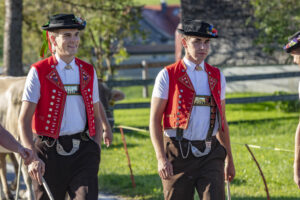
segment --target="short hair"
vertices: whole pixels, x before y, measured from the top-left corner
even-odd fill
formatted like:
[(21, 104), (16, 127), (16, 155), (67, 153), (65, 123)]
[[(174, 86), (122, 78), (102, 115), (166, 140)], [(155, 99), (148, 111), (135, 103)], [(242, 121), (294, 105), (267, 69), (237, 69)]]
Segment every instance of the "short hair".
[(55, 51), (55, 46), (53, 45), (51, 40), (50, 39), (51, 37), (52, 36), (57, 37), (58, 35), (58, 30), (50, 30), (52, 31), (48, 31), (48, 34), (49, 38), (48, 38), (50, 41), (51, 47), (52, 52), (54, 53)]

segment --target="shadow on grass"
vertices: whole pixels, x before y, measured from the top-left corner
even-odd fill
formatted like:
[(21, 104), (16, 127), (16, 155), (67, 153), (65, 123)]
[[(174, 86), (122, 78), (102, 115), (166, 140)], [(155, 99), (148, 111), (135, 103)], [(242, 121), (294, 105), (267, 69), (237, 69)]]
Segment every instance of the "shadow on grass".
[(111, 193), (117, 195), (126, 196), (131, 198), (128, 199), (134, 199), (135, 196), (143, 197), (139, 199), (163, 199), (162, 188), (161, 180), (160, 179), (158, 175), (159, 174), (140, 175), (136, 175), (135, 174), (134, 179), (136, 186), (137, 187), (133, 188), (131, 179), (129, 174), (127, 175), (123, 175), (109, 174), (101, 175), (98, 177), (99, 183), (99, 190), (102, 191)]
[(238, 104), (238, 106), (231, 106), (230, 109), (232, 111), (237, 111), (241, 110), (246, 111), (263, 111), (267, 109), (270, 111), (272, 110), (276, 110), (277, 108), (276, 109), (276, 104), (275, 104), (272, 102), (262, 102), (260, 103), (252, 103), (242, 104)]
[[(148, 138), (150, 137), (149, 133), (143, 133), (136, 131), (129, 130), (123, 129), (123, 131), (125, 135), (125, 137), (133, 137), (143, 139)], [(116, 134), (120, 134), (120, 130), (118, 129), (114, 129), (113, 133)], [(138, 127), (133, 127), (136, 128)]]
[[(135, 188), (132, 187), (132, 183), (130, 175), (105, 174), (107, 175), (100, 175), (98, 179), (99, 179), (99, 190), (108, 193), (120, 196), (124, 196), (128, 198), (128, 199), (163, 200), (163, 191), (161, 181), (158, 174), (141, 175), (135, 175), (134, 178), (136, 186)], [(266, 196), (257, 197), (245, 196), (236, 196), (232, 195), (232, 200), (266, 200)], [(300, 197), (271, 197), (272, 200), (296, 200)], [(241, 185), (246, 183), (246, 180), (239, 179), (235, 179), (231, 184), (236, 186)]]

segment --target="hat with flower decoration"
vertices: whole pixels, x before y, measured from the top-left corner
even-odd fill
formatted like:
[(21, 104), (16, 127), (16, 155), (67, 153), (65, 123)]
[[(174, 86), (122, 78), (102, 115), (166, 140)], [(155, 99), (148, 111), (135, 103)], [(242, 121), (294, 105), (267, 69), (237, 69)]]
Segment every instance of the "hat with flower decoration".
[(298, 48), (300, 48), (300, 31), (297, 32), (288, 38), (288, 40), (289, 42), (283, 47), (286, 52), (289, 53), (294, 50)]
[(211, 38), (216, 38), (218, 37), (218, 33), (216, 29), (210, 24), (206, 22), (199, 20), (193, 20), (187, 19), (182, 21), (182, 29), (177, 29), (179, 32), (185, 35), (190, 36), (195, 36)]
[(43, 26), (42, 27), (43, 30), (47, 30), (62, 29), (77, 29), (82, 30), (85, 28), (86, 22), (82, 18), (74, 16), (74, 14), (58, 14), (54, 15), (49, 18), (49, 22)]
[(49, 48), (52, 54), (52, 52), (48, 34), (48, 31), (51, 31), (59, 29), (75, 29), (82, 30), (84, 29), (86, 25), (86, 21), (79, 17), (77, 17), (73, 14), (55, 14), (57, 15), (50, 16), (48, 23), (42, 26), (43, 32), (43, 44), (40, 52), (40, 56), (43, 57), (46, 53), (48, 49)]

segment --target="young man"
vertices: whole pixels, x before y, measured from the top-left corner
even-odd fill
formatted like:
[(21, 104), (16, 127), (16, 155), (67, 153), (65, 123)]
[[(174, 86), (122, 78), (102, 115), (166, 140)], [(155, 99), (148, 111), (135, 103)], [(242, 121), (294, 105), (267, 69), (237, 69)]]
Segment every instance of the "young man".
[(20, 154), (20, 155), (24, 160), (24, 164), (27, 165), (32, 161), (33, 157), (32, 151), (29, 149), (25, 148), (18, 142), (16, 140), (11, 134), (0, 125), (0, 145), (9, 150)]
[[(291, 54), (293, 57), (293, 61), (300, 66), (300, 31), (289, 37), (289, 41), (284, 47), (287, 53), (291, 53)], [(300, 190), (300, 120), (295, 135), (295, 140), (294, 167), (294, 180)], [(300, 94), (300, 81), (299, 83), (299, 96)]]
[[(195, 188), (201, 199), (206, 199), (217, 200), (225, 198), (224, 185), (224, 174), (225, 180), (230, 181), (235, 177), (235, 170), (231, 151), (228, 126), (225, 113), (225, 79), (220, 70), (204, 62), (209, 50), (210, 38), (217, 38), (217, 31), (213, 26), (205, 22), (198, 20), (187, 20), (182, 23), (183, 28), (178, 30), (182, 34), (182, 43), (185, 50), (185, 57), (181, 60), (163, 69), (157, 76), (152, 96), (150, 120), (150, 132), (152, 141), (158, 162), (158, 171), (163, 183), (165, 199), (171, 199), (186, 200), (193, 199)], [(224, 170), (224, 160), (226, 161)], [(163, 127), (161, 124), (163, 118)]]
[(97, 175), (100, 161), (100, 148), (102, 132), (104, 126), (103, 138), (108, 147), (112, 140), (112, 133), (107, 122), (102, 105), (99, 101), (98, 86), (96, 73), (93, 66), (75, 57), (77, 52), (80, 39), (80, 31), (85, 28), (86, 23), (83, 19), (76, 17), (72, 14), (59, 14), (50, 17), (49, 23), (41, 27), (44, 31), (48, 31), (47, 35), (54, 54), (50, 57), (33, 64), (27, 77), (19, 121), (21, 133), (21, 138), (26, 147), (34, 151), (34, 161), (29, 166), (29, 173), (32, 178), (36, 196), (37, 199), (48, 199), (47, 195), (42, 185), (42, 177), (43, 175), (55, 199), (59, 200), (63, 200), (67, 191), (71, 199), (83, 199), (95, 200), (98, 196), (98, 179)]

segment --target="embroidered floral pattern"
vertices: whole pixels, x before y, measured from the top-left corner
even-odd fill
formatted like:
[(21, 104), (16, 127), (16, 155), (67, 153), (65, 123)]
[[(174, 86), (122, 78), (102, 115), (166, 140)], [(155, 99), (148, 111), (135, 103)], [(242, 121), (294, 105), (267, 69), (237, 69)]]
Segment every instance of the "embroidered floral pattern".
[(63, 85), (58, 75), (58, 73), (55, 69), (51, 71), (47, 76), (48, 79), (53, 83), (58, 86), (58, 87), (63, 89)]
[(210, 84), (211, 91), (214, 90), (214, 86), (215, 87), (217, 83), (217, 79), (214, 78), (210, 76), (208, 76), (209, 86)]
[(85, 88), (87, 84), (88, 84), (91, 79), (91, 77), (85, 70), (81, 69), (82, 79), (82, 88)]
[(185, 73), (184, 75), (178, 78), (179, 82), (180, 82), (186, 86), (186, 87), (191, 89), (194, 90), (194, 89), (190, 80), (187, 74)]
[(80, 17), (75, 16), (75, 22), (78, 24), (85, 26), (86, 25), (86, 21)]
[(300, 35), (298, 35), (298, 36), (292, 39), (289, 43), (284, 46), (284, 50), (288, 49), (294, 46), (298, 43), (299, 43), (300, 39)]
[(59, 82), (57, 74), (53, 71), (49, 74), (49, 78), (53, 81), (58, 85), (59, 85)]

